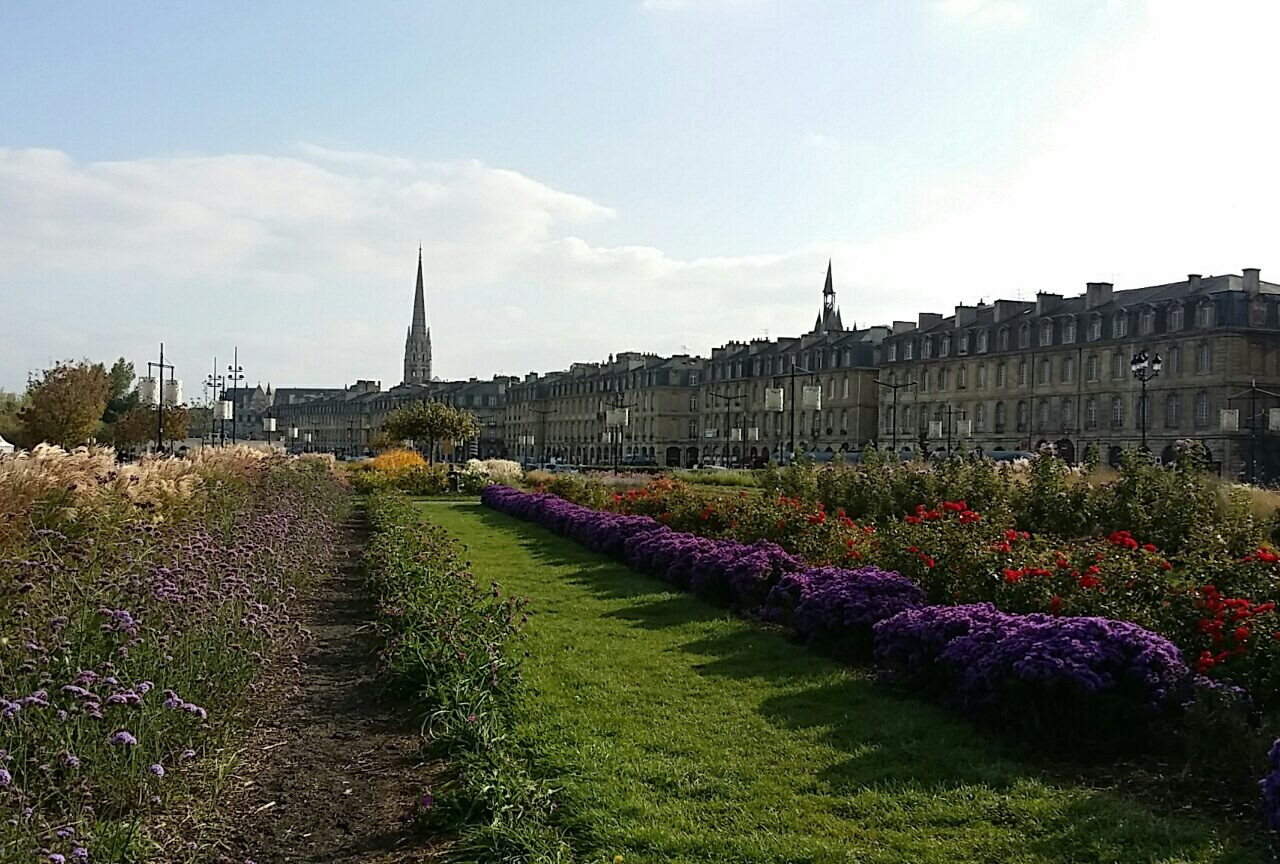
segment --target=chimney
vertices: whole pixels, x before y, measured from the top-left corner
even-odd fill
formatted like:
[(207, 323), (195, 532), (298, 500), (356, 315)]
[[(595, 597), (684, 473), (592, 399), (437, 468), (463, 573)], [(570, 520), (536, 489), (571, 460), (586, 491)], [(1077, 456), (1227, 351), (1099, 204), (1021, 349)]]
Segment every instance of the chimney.
[(1000, 300), (996, 300), (994, 304), (993, 315), (993, 321), (998, 322), (1011, 318), (1025, 307), (1025, 304), (1018, 301)]
[(934, 327), (942, 323), (943, 315), (936, 313), (919, 313), (918, 320), (918, 327), (922, 330)]
[(1044, 292), (1038, 292), (1036, 296), (1036, 314), (1040, 316), (1051, 312), (1059, 306), (1063, 299), (1063, 295)]
[(965, 327), (972, 323), (976, 320), (977, 312), (977, 307), (960, 305), (955, 307), (954, 313), (955, 321), (955, 325), (957, 329)]
[(1260, 289), (1260, 268), (1244, 268), (1242, 272), (1243, 276), (1244, 289), (1247, 294), (1254, 295), (1258, 293)]
[(1188, 289), (1190, 293), (1198, 292), (1201, 288), (1201, 284), (1202, 274), (1189, 274), (1187, 277)]
[(892, 324), (892, 334), (899, 334), (914, 331), (916, 328), (916, 323), (908, 321), (894, 321)]
[(1086, 309), (1092, 309), (1097, 308), (1110, 302), (1112, 295), (1113, 284), (1105, 282), (1090, 282), (1086, 284)]

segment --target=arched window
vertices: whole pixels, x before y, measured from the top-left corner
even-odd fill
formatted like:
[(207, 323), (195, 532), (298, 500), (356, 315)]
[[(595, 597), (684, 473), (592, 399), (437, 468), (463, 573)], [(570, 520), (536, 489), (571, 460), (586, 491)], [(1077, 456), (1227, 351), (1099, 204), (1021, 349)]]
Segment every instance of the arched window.
[(1001, 401), (996, 403), (995, 408), (994, 421), (997, 432), (1003, 432), (1004, 427), (1006, 420), (1006, 412), (1005, 403)]
[(1009, 345), (1009, 331), (1007, 327), (1003, 327), (998, 331), (997, 342), (997, 349), (1003, 351), (1008, 349)]
[(1067, 344), (1074, 343), (1076, 336), (1075, 318), (1066, 318), (1062, 324), (1062, 343)]
[(850, 395), (850, 378), (847, 374), (843, 377), (842, 390), (842, 399), (848, 399)]
[(1028, 422), (1028, 407), (1026, 402), (1019, 400), (1016, 405), (1016, 425), (1017, 431), (1026, 431)]
[(988, 349), (988, 330), (979, 330), (977, 334), (977, 351), (980, 353), (985, 353)]
[(1113, 319), (1112, 338), (1122, 338), (1127, 336), (1127, 313), (1123, 310), (1116, 313)]
[(847, 435), (849, 426), (848, 421), (848, 409), (841, 409), (840, 416), (840, 435)]
[(974, 423), (975, 431), (982, 431), (985, 424), (985, 403), (979, 403), (975, 409), (975, 414)]
[(1090, 317), (1088, 326), (1087, 337), (1089, 341), (1096, 341), (1101, 338), (1102, 324), (1101, 316), (1096, 314)]
[(1041, 346), (1047, 346), (1052, 344), (1053, 330), (1052, 321), (1046, 320), (1040, 324), (1040, 338), (1039, 342)]
[(1024, 322), (1019, 329), (1018, 346), (1021, 348), (1027, 348), (1030, 344), (1030, 325)]

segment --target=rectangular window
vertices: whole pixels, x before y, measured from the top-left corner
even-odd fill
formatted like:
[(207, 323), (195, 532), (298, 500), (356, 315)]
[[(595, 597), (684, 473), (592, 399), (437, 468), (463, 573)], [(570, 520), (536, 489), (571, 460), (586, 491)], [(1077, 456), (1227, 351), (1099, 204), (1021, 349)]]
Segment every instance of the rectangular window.
[(1088, 337), (1089, 341), (1098, 341), (1101, 337), (1101, 320), (1099, 316), (1095, 316), (1090, 319), (1088, 326)]
[(914, 342), (910, 340), (904, 343), (904, 360), (912, 360), (914, 357)]
[(1048, 359), (1042, 359), (1038, 365), (1038, 382), (1043, 385), (1050, 383), (1051, 363)]
[(1090, 355), (1087, 359), (1087, 380), (1092, 382), (1099, 381), (1099, 364), (1097, 355)]
[(1068, 319), (1063, 322), (1062, 331), (1062, 341), (1067, 344), (1075, 342), (1075, 323), (1074, 319)]
[(1001, 388), (1005, 386), (1006, 380), (1006, 365), (1002, 362), (997, 364), (996, 369), (996, 387)]
[(966, 369), (964, 366), (960, 366), (957, 370), (957, 379), (956, 383), (957, 389), (966, 389)]
[(1121, 354), (1117, 353), (1112, 355), (1112, 365), (1111, 374), (1113, 379), (1120, 380), (1124, 378), (1124, 359)]
[(1113, 328), (1113, 338), (1124, 338), (1127, 334), (1127, 315), (1124, 313), (1118, 313), (1114, 319)]
[(1212, 356), (1210, 343), (1204, 342), (1197, 347), (1197, 372), (1207, 372), (1211, 370), (1212, 366)]
[(1064, 383), (1071, 383), (1074, 379), (1074, 358), (1069, 356), (1062, 359), (1061, 370), (1061, 381)]
[(980, 364), (977, 369), (977, 389), (985, 389), (987, 382), (987, 368), (986, 364)]
[(1024, 360), (1018, 362), (1017, 377), (1017, 385), (1020, 387), (1025, 386), (1027, 382), (1027, 362)]

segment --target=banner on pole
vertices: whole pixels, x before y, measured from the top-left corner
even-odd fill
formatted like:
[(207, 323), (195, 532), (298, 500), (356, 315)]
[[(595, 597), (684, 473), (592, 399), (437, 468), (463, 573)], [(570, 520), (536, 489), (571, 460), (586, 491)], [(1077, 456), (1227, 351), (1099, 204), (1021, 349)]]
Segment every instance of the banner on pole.
[(821, 410), (822, 404), (822, 388), (818, 385), (806, 385), (802, 387), (802, 400), (801, 405), (802, 409), (816, 411)]
[(1239, 409), (1220, 409), (1220, 428), (1224, 431), (1239, 431)]
[(784, 389), (780, 388), (766, 388), (765, 393), (765, 411), (780, 412), (784, 410)]

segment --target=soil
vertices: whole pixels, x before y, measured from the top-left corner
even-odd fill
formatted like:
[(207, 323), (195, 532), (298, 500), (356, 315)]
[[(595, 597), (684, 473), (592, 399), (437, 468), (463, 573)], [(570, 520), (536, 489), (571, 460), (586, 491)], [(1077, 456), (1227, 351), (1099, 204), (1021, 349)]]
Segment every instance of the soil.
[(245, 748), (240, 766), (220, 809), (227, 815), (210, 859), (221, 862), (272, 864), (307, 862), (382, 864), (435, 860), (442, 852), (442, 844), (415, 831), (408, 817), (439, 766), (424, 762), (419, 754), (419, 725), (414, 711), (378, 693), (372, 599), (368, 596), (358, 562), (363, 538), (355, 524), (346, 526), (338, 570), (312, 589), (305, 619), (311, 637), (303, 649), (301, 670), (294, 680), (289, 697), (277, 699), (277, 709), (265, 716)]

